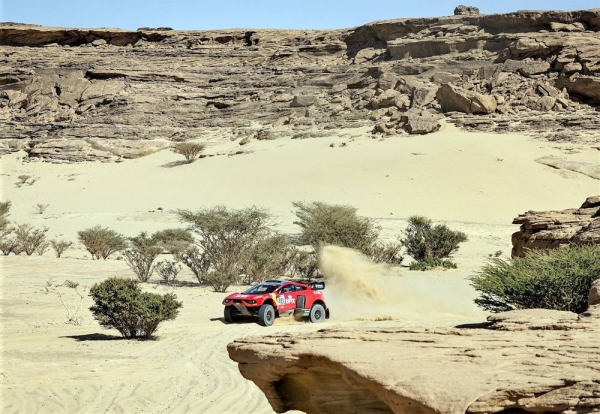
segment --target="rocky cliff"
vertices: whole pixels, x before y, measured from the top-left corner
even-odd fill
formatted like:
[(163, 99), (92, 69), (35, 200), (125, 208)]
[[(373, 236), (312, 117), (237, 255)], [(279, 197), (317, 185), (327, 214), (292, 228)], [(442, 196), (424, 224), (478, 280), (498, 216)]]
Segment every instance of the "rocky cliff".
[(241, 374), (251, 380), (264, 392), (275, 411), (282, 412), (293, 409), (310, 413), (395, 413), (399, 414), (526, 413), (600, 413), (600, 354), (598, 328), (600, 321), (600, 305), (594, 305), (583, 316), (561, 311), (535, 310), (512, 311), (490, 317), (487, 323), (448, 329), (404, 329), (397, 326), (382, 326), (363, 328), (344, 327), (323, 329), (315, 333), (301, 336), (286, 334), (236, 340), (228, 346), (230, 357), (238, 363)]
[(0, 135), (3, 152), (25, 149), (32, 158), (73, 161), (91, 159), (111, 160), (140, 154), (127, 140), (155, 140), (154, 147), (166, 146), (171, 141), (202, 137), (216, 130), (223, 139), (250, 139), (266, 128), (267, 136), (301, 138), (322, 135), (324, 130), (346, 127), (371, 126), (377, 134), (421, 134), (436, 131), (443, 116), (465, 128), (495, 131), (523, 130), (576, 135), (578, 131), (599, 130), (600, 74), (600, 9), (570, 12), (546, 12), (524, 11), (500, 15), (479, 15), (474, 11), (450, 17), (383, 21), (345, 30), (316, 31), (280, 30), (177, 31), (166, 28), (145, 28), (134, 31), (111, 29), (66, 29), (4, 23), (0, 24)]

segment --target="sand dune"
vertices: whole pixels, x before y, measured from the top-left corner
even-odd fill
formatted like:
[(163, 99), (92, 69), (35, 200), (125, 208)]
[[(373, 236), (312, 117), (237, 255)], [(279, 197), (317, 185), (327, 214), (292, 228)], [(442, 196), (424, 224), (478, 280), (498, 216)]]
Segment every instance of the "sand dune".
[[(277, 140), (251, 144), (249, 154), (211, 157), (172, 168), (163, 167), (180, 158), (167, 151), (117, 164), (69, 164), (21, 163), (22, 152), (2, 157), (2, 200), (12, 200), (11, 221), (50, 227), (49, 234), (76, 241), (76, 231), (99, 224), (110, 227), (127, 235), (181, 225), (174, 211), (221, 203), (234, 207), (262, 205), (278, 216), (281, 230), (295, 233), (291, 200), (318, 200), (355, 205), (361, 214), (377, 218), (385, 237), (392, 238), (402, 230), (409, 215), (420, 213), (468, 233), (469, 239), (456, 254), (457, 270), (416, 273), (401, 268), (384, 277), (387, 286), (398, 295), (398, 304), (362, 318), (334, 308), (327, 326), (376, 324), (375, 316), (389, 316), (402, 326), (445, 326), (480, 320), (483, 313), (472, 304), (474, 293), (466, 280), (487, 256), (499, 250), (510, 253), (511, 218), (526, 210), (570, 208), (600, 190), (599, 182), (585, 175), (552, 169), (534, 161), (542, 156), (559, 156), (568, 160), (591, 162), (599, 154), (583, 146), (575, 152), (560, 144), (541, 142), (525, 136), (464, 133), (448, 125), (442, 132), (428, 136), (374, 140), (364, 131), (340, 131), (336, 136), (311, 140)], [(1, 387), (3, 413), (54, 413), (79, 412), (135, 413), (140, 412), (271, 413), (271, 408), (257, 386), (241, 377), (235, 364), (227, 358), (226, 344), (238, 337), (265, 333), (314, 331), (321, 326), (284, 322), (267, 329), (254, 324), (224, 325), (220, 319), (222, 294), (214, 294), (209, 288), (190, 286), (168, 287), (150, 282), (145, 289), (162, 293), (173, 289), (184, 304), (179, 318), (160, 327), (157, 341), (113, 341), (116, 331), (102, 330), (86, 310), (83, 326), (66, 325), (58, 297), (44, 293), (43, 287), (50, 278), (62, 283), (67, 278), (88, 286), (109, 276), (132, 276), (124, 261), (92, 261), (80, 245), (58, 260), (48, 253), (43, 257), (0, 257), (2, 284), (1, 311), (2, 344)], [(21, 173), (41, 177), (34, 185), (17, 188), (14, 184)], [(208, 154), (240, 149), (235, 143), (225, 142), (209, 147)], [(36, 202), (50, 204), (45, 214), (33, 213)], [(192, 282), (196, 279), (185, 269), (180, 280)], [(329, 148), (329, 143), (348, 142), (346, 147)], [(84, 309), (90, 306), (90, 298), (84, 298)]]

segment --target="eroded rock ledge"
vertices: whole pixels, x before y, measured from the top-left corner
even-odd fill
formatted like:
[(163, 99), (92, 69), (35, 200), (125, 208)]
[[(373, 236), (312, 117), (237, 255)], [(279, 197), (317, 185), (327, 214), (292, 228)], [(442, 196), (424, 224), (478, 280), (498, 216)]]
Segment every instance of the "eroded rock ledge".
[(312, 413), (408, 413), (412, 414), (507, 413), (600, 413), (600, 306), (592, 306), (586, 314), (580, 316), (567, 312), (543, 311), (514, 311), (496, 315), (485, 324), (453, 329), (405, 329), (396, 326), (367, 328), (333, 327), (303, 336), (287, 334), (237, 340), (228, 346), (230, 358), (238, 362), (241, 375), (254, 382), (264, 392), (276, 412), (294, 409)]
[(520, 215), (513, 220), (513, 224), (521, 224), (520, 229), (512, 235), (512, 257), (523, 256), (528, 249), (552, 249), (572, 243), (581, 244), (600, 244), (600, 195), (587, 198), (580, 208), (569, 209), (561, 211), (529, 211)]

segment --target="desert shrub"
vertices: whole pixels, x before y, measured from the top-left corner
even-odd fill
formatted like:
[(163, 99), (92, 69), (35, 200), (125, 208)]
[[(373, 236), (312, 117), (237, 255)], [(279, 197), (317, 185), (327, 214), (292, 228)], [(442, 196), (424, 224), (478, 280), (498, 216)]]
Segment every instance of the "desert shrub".
[(8, 238), (0, 240), (0, 251), (6, 256), (10, 255), (10, 253), (13, 253), (18, 246), (18, 244), (16, 238), (11, 238), (9, 239)]
[(127, 264), (132, 270), (140, 282), (147, 282), (153, 274), (154, 268), (154, 261), (159, 254), (161, 253), (162, 249), (156, 245), (152, 237), (148, 236), (147, 232), (141, 232), (138, 236), (129, 239), (131, 247), (123, 251), (123, 255)]
[(8, 219), (11, 203), (9, 200), (4, 202), (0, 202), (0, 242), (2, 240), (13, 232), (13, 228), (10, 226), (10, 222)]
[(167, 229), (156, 232), (151, 236), (155, 244), (174, 256), (177, 261), (180, 261), (183, 253), (190, 248), (190, 246), (194, 243), (194, 239), (192, 235), (188, 230), (176, 228), (174, 229)]
[(34, 211), (38, 214), (43, 214), (49, 206), (49, 204), (41, 204), (39, 203), (34, 206)]
[(161, 277), (166, 283), (171, 283), (175, 281), (179, 273), (182, 269), (182, 265), (176, 262), (166, 260), (161, 262), (156, 265), (156, 269), (158, 273)]
[(20, 188), (24, 185), (28, 185), (30, 186), (34, 184), (38, 179), (33, 177), (29, 175), (20, 175), (19, 177), (18, 175), (18, 180), (15, 185)]
[(516, 257), (506, 261), (499, 258), (491, 258), (471, 280), (473, 286), (480, 293), (480, 297), (475, 300), (476, 304), (486, 310), (497, 312), (516, 309), (537, 308), (551, 309), (581, 313), (587, 309), (587, 299), (592, 283), (600, 274), (600, 246), (570, 246), (549, 251), (531, 250), (523, 257)]
[(205, 284), (212, 287), (215, 292), (226, 292), (227, 288), (232, 285), (238, 283), (239, 278), (238, 274), (232, 273), (219, 273), (214, 271), (205, 274), (203, 280)]
[(195, 246), (194, 248), (190, 248), (181, 255), (181, 262), (185, 264), (193, 273), (201, 284), (205, 284), (204, 276), (207, 274), (210, 268), (210, 263), (206, 255), (198, 250)]
[(464, 233), (449, 229), (446, 225), (440, 224), (433, 226), (432, 221), (426, 217), (418, 216), (411, 216), (408, 221), (408, 225), (405, 231), (405, 237), (401, 242), (407, 248), (407, 253), (417, 261), (422, 261), (433, 258), (446, 258), (459, 248), (459, 243), (466, 241), (467, 237)]
[(187, 163), (191, 163), (195, 161), (196, 157), (206, 148), (204, 144), (189, 142), (176, 143), (173, 148), (173, 152), (184, 156)]
[(79, 239), (86, 249), (96, 260), (100, 260), (100, 258), (107, 259), (110, 255), (127, 247), (127, 242), (124, 236), (111, 229), (98, 226), (84, 230), (78, 232)]
[(43, 256), (43, 255), (48, 249), (50, 245), (50, 242), (46, 241), (43, 241), (45, 242), (40, 243), (35, 250), (35, 251), (39, 256)]
[(244, 252), (242, 268), (244, 275), (243, 283), (248, 284), (262, 282), (270, 278), (278, 278), (288, 274), (297, 251), (291, 244), (287, 236), (282, 234), (274, 234), (266, 235), (256, 240), (255, 243)]
[(434, 257), (412, 262), (409, 266), (409, 270), (417, 270), (424, 271), (437, 268), (450, 269), (456, 269), (457, 265), (450, 260), (442, 259)]
[[(66, 312), (66, 322), (64, 323), (75, 325), (81, 325), (83, 318), (82, 307), (84, 295), (79, 287), (79, 283), (66, 280), (60, 285), (51, 280), (46, 283), (45, 290), (47, 294), (54, 294), (58, 296), (60, 301)], [(64, 288), (72, 290), (75, 294), (76, 298), (69, 297), (68, 292)]]
[(72, 242), (64, 240), (59, 240), (55, 239), (50, 242), (50, 243), (56, 254), (56, 258), (60, 258), (63, 253), (69, 248), (72, 246)]
[(161, 322), (175, 319), (179, 312), (182, 302), (176, 300), (176, 295), (169, 293), (162, 295), (142, 291), (138, 282), (132, 279), (110, 278), (102, 282), (95, 284), (90, 291), (90, 295), (95, 303), (90, 309), (95, 319), (105, 328), (116, 328), (125, 338), (150, 338), (156, 330)]
[(302, 279), (310, 280), (321, 277), (319, 266), (318, 255), (314, 252), (309, 252), (301, 250), (297, 250), (296, 254), (295, 254), (291, 264), (292, 266), (292, 278), (297, 276)]
[(28, 224), (20, 224), (14, 230), (17, 247), (28, 255), (32, 255), (36, 250), (46, 242), (46, 236), (47, 228), (37, 229)]
[(334, 205), (321, 202), (306, 203), (302, 202), (292, 202), (296, 209), (295, 214), (298, 220), (293, 223), (301, 227), (300, 237), (303, 243), (312, 245), (316, 252), (320, 250), (321, 245), (328, 244), (355, 249), (370, 256), (372, 249), (377, 240), (379, 230), (370, 219), (358, 216), (356, 208), (344, 205)]
[[(238, 210), (229, 209), (224, 206), (217, 206), (210, 208), (205, 208), (195, 212), (180, 210), (178, 214), (182, 220), (190, 224), (190, 228), (200, 237), (196, 242), (203, 257), (203, 262), (211, 264), (206, 273), (198, 278), (212, 285), (216, 291), (224, 291), (229, 285), (237, 282), (237, 278), (243, 270), (244, 263), (243, 258), (247, 255), (247, 251), (260, 239), (270, 233), (270, 227), (273, 222), (271, 215), (264, 210), (256, 207), (252, 207)], [(214, 281), (219, 278), (223, 278), (223, 284)]]
[(393, 265), (399, 265), (403, 262), (403, 257), (400, 253), (402, 248), (402, 244), (398, 242), (375, 242), (371, 248), (369, 256), (374, 262), (379, 263), (387, 263)]

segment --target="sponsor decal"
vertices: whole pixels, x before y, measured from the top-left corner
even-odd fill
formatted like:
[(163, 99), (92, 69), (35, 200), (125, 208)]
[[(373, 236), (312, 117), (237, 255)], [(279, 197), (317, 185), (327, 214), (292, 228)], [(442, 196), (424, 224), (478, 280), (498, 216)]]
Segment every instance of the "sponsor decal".
[(277, 301), (278, 305), (292, 304), (295, 303), (295, 300), (290, 294), (286, 299), (285, 295), (280, 295), (282, 296), (277, 297)]

